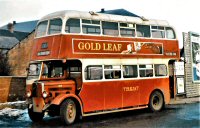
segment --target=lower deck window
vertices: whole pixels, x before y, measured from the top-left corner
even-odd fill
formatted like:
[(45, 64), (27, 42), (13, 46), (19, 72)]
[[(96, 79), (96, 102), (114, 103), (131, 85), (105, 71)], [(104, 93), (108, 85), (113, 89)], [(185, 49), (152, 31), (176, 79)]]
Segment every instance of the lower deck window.
[(153, 77), (153, 65), (149, 65), (151, 64), (147, 65), (139, 65), (139, 69), (140, 77)]
[(167, 76), (167, 66), (164, 64), (143, 64), (141, 65), (103, 65), (90, 65), (85, 68), (85, 80), (99, 80), (106, 79), (104, 80), (114, 79), (118, 79), (125, 78), (123, 79), (129, 78), (133, 78), (154, 77), (158, 77)]
[(123, 77), (126, 78), (134, 78), (138, 77), (137, 65), (124, 65), (123, 68)]
[(107, 71), (103, 72), (105, 73), (105, 79), (117, 79), (121, 78), (121, 71), (115, 70), (117, 71)]
[(166, 76), (167, 74), (167, 69), (166, 65), (162, 64), (155, 64), (154, 67), (155, 72), (155, 76)]
[(115, 66), (111, 65), (105, 65), (104, 68), (105, 79), (120, 79), (121, 77), (121, 66), (119, 65)]
[(102, 75), (103, 77), (102, 73), (103, 75), (102, 70), (102, 66), (96, 65), (97, 66), (93, 65), (91, 66), (87, 66), (85, 69), (85, 79), (88, 80), (98, 80), (102, 79)]

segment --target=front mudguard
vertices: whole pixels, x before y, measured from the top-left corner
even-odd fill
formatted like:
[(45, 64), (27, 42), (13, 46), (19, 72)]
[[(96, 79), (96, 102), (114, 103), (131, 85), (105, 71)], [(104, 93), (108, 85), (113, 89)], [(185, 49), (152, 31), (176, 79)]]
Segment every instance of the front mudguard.
[(81, 110), (80, 110), (83, 115), (82, 103), (79, 97), (73, 94), (61, 94), (57, 96), (51, 103), (51, 105), (61, 105), (61, 104), (65, 99), (70, 98), (79, 104)]

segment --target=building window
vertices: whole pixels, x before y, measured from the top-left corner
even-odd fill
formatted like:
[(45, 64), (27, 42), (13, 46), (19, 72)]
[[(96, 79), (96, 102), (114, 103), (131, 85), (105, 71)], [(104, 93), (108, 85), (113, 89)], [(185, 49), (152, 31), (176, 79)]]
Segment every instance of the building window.
[(126, 37), (135, 37), (135, 24), (125, 23), (120, 23), (120, 35)]
[(82, 22), (82, 27), (83, 33), (90, 34), (100, 34), (100, 21), (96, 20), (87, 20), (83, 19)]
[(137, 35), (137, 37), (150, 37), (150, 26), (146, 25), (136, 25)]
[(165, 38), (165, 28), (161, 26), (151, 26), (151, 31), (153, 39), (154, 38)]
[(121, 66), (115, 66), (109, 65), (105, 65), (104, 67), (104, 71), (105, 79), (120, 79), (121, 77)]
[(104, 36), (105, 35), (118, 36), (119, 34), (118, 27), (118, 23), (112, 22), (110, 22), (102, 21), (102, 27)]
[(153, 65), (149, 64), (145, 65), (139, 65), (139, 69), (140, 77), (153, 77)]
[(103, 74), (102, 67), (101, 65), (89, 65), (91, 66), (87, 66), (85, 69), (85, 80), (98, 80), (102, 79)]
[(36, 36), (36, 37), (45, 36), (46, 34), (47, 27), (48, 21), (43, 21), (39, 23), (37, 27)]
[(68, 33), (80, 33), (80, 19), (68, 19), (66, 23), (65, 32)]
[(138, 74), (137, 65), (124, 65), (123, 68), (123, 77), (126, 78), (134, 78), (138, 77)]
[(166, 65), (162, 64), (155, 64), (154, 66), (155, 76), (167, 76), (167, 69)]
[(62, 20), (60, 19), (54, 19), (50, 20), (49, 28), (48, 33), (48, 34), (52, 34), (61, 33), (62, 25)]

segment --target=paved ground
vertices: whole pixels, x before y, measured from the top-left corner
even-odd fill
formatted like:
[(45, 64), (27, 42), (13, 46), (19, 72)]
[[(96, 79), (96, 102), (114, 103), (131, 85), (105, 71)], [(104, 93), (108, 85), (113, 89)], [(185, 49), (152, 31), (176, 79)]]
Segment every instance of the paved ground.
[[(192, 103), (190, 104), (175, 104), (167, 105), (165, 109), (160, 112), (157, 112), (153, 113), (146, 109), (145, 109), (123, 112), (109, 114), (94, 116), (84, 118), (78, 122), (68, 127), (81, 128), (136, 128), (144, 128), (142, 127), (158, 128), (162, 127), (163, 128), (180, 128), (184, 127), (189, 128), (199, 128), (200, 126), (200, 103)], [(53, 127), (66, 128), (66, 127), (61, 121), (60, 117), (51, 117), (45, 116), (44, 120), (43, 121), (38, 123), (34, 123), (29, 119), (28, 115), (27, 110), (21, 110), (17, 109), (17, 110), (7, 108), (7, 109), (1, 112), (1, 109), (0, 112), (0, 127), (18, 127), (22, 128), (31, 127), (35, 128), (40, 127)]]
[[(200, 97), (194, 97), (192, 98), (177, 98), (171, 99), (169, 104), (171, 105), (176, 104), (185, 104), (192, 103), (196, 103), (200, 102)], [(7, 107), (11, 108), (24, 109), (26, 108), (26, 102), (24, 101), (18, 101), (16, 102), (1, 103), (0, 104), (0, 110)]]
[(177, 98), (179, 97), (175, 98), (170, 100), (170, 104), (185, 104), (192, 103), (196, 103), (200, 102), (200, 97), (186, 98)]

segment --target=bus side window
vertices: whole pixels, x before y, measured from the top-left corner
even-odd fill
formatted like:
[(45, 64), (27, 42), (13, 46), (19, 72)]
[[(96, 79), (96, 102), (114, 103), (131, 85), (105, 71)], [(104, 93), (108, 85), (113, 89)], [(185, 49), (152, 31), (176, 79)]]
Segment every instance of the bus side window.
[(126, 78), (134, 78), (138, 77), (137, 65), (124, 65), (123, 68), (123, 77)]
[(120, 35), (126, 37), (135, 37), (135, 24), (127, 23), (120, 23)]
[(65, 32), (68, 33), (80, 33), (80, 19), (68, 19), (66, 23)]
[(100, 34), (100, 21), (96, 20), (87, 20), (83, 19), (82, 22), (82, 27), (83, 33), (88, 34)]
[(155, 76), (166, 76), (167, 74), (167, 69), (166, 65), (162, 64), (155, 64), (154, 67), (155, 72)]
[(108, 22), (102, 21), (102, 27), (104, 36), (105, 35), (118, 36), (119, 34), (118, 27), (118, 23), (112, 22)]
[(169, 27), (166, 27), (166, 37), (169, 39), (175, 39), (176, 37), (175, 38), (175, 33), (173, 29)]
[(39, 23), (37, 27), (36, 33), (36, 37), (45, 36), (46, 34), (46, 32), (48, 21), (43, 21)]
[(146, 25), (136, 25), (137, 37), (150, 37), (150, 26)]
[(139, 65), (139, 69), (140, 77), (153, 77), (153, 65), (149, 64), (145, 65)]
[(48, 34), (52, 34), (61, 33), (62, 25), (62, 20), (60, 19), (52, 19), (51, 21), (50, 19), (49, 31), (48, 29)]
[(102, 66), (100, 65), (89, 65), (91, 66), (87, 66), (85, 69), (85, 80), (98, 80), (102, 79), (102, 73), (103, 75)]
[(151, 26), (151, 33), (153, 38), (165, 38), (165, 31), (164, 27), (160, 26)]
[(119, 65), (114, 66), (110, 65), (105, 65), (104, 67), (104, 71), (105, 79), (120, 79), (121, 77), (121, 66)]

